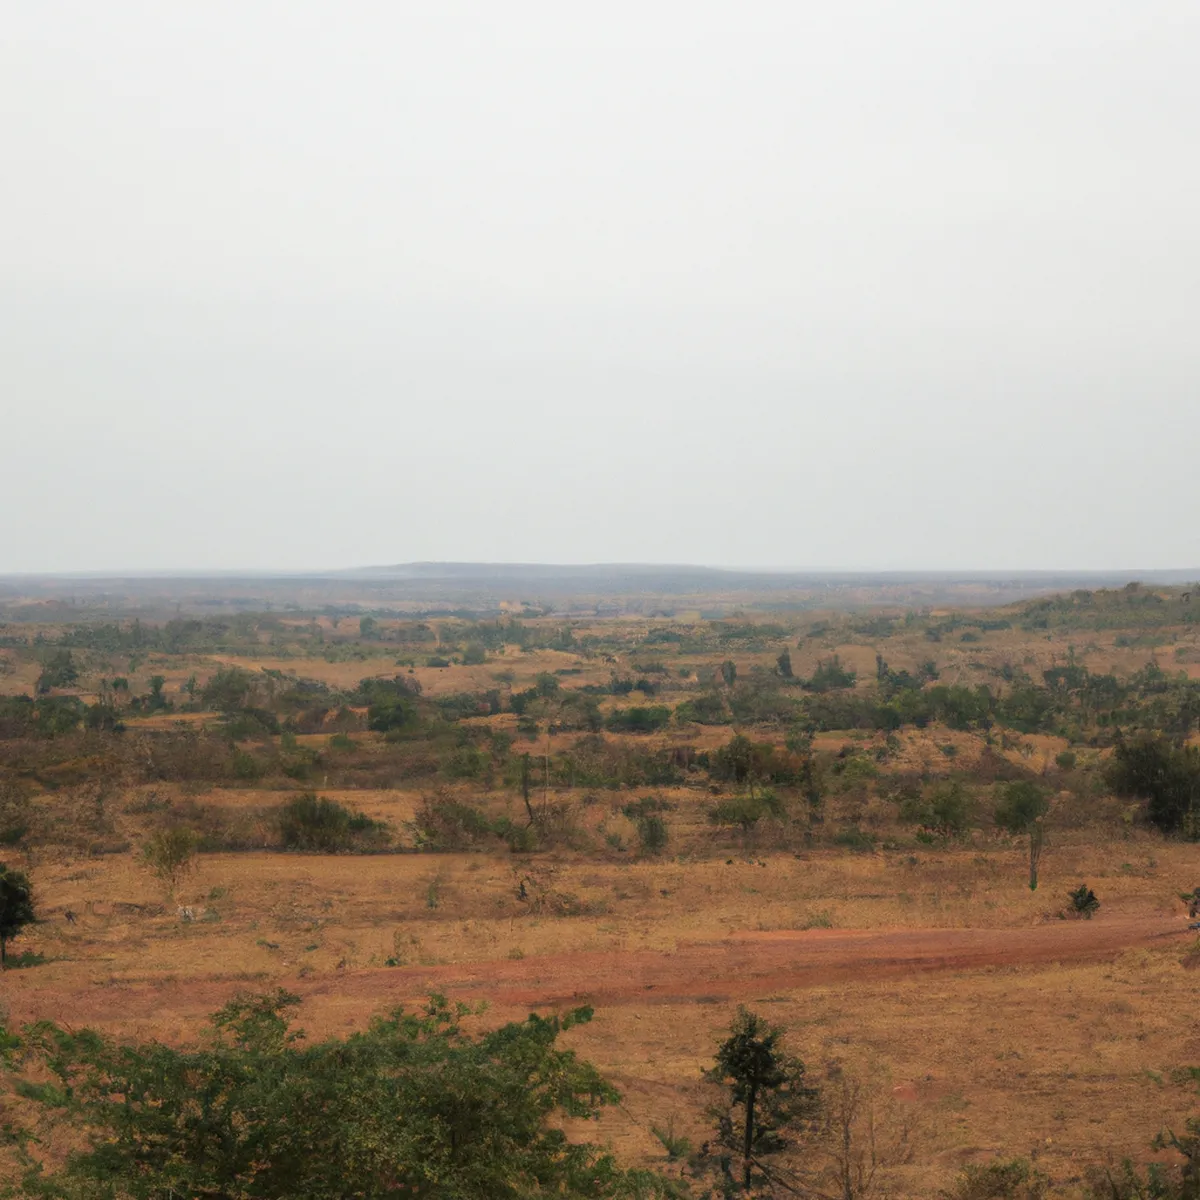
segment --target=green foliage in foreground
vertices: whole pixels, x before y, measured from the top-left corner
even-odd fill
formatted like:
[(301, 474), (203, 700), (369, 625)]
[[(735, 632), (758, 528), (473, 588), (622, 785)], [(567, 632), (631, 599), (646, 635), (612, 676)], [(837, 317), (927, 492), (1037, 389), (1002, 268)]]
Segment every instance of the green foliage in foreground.
[(53, 1083), (18, 1085), (25, 1096), (48, 1107), (78, 1146), (59, 1170), (44, 1166), (26, 1146), (27, 1174), (16, 1195), (93, 1200), (161, 1200), (183, 1196), (228, 1200), (410, 1200), (523, 1200), (607, 1197), (649, 1198), (669, 1194), (668, 1185), (649, 1173), (622, 1171), (610, 1156), (589, 1144), (572, 1143), (556, 1126), (563, 1118), (590, 1118), (619, 1097), (592, 1066), (556, 1046), (559, 1033), (591, 1018), (591, 1009), (580, 1009), (561, 1019), (534, 1017), (473, 1037), (458, 1024), (467, 1011), (435, 996), (419, 1015), (398, 1010), (350, 1038), (306, 1045), (287, 1017), (299, 998), (279, 992), (236, 999), (215, 1015), (209, 1043), (200, 1049), (121, 1044), (90, 1031), (75, 1033), (46, 1023), (29, 1029), (28, 1045)]

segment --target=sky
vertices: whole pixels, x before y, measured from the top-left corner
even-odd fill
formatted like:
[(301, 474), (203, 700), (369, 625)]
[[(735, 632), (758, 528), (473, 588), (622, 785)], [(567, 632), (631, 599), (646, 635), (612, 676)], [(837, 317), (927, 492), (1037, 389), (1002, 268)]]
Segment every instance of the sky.
[(7, 505), (0, 527), (0, 572), (334, 568), (421, 560), (675, 563), (815, 569), (1132, 569), (1200, 566), (1196, 456), (1200, 446), (1200, 72), (1200, 6), (1193, 0), (856, 0), (399, 2), (20, 0), (6, 6), (0, 49), (0, 461)]

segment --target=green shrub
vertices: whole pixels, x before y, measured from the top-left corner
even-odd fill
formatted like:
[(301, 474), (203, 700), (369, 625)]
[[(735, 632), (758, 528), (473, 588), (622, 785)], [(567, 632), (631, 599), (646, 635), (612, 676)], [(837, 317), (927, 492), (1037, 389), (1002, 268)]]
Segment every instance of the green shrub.
[(142, 849), (142, 861), (162, 882), (169, 898), (173, 896), (178, 883), (192, 868), (199, 841), (198, 835), (192, 830), (183, 826), (175, 826), (156, 832), (148, 838)]
[(936, 785), (923, 793), (910, 791), (900, 799), (899, 817), (903, 821), (920, 826), (929, 836), (928, 840), (938, 839), (945, 840), (960, 836), (968, 829), (971, 820), (973, 804), (970, 794), (961, 782), (951, 781)]
[(669, 723), (671, 716), (671, 709), (663, 705), (641, 707), (637, 706), (613, 712), (605, 719), (605, 727), (613, 732), (650, 733), (662, 728)]
[(1144, 735), (1117, 745), (1109, 772), (1109, 782), (1118, 795), (1131, 796), (1146, 800), (1149, 819), (1162, 832), (1168, 834), (1180, 833), (1193, 839), (1200, 838), (1200, 748), (1178, 744), (1160, 736)]
[(786, 815), (786, 806), (772, 789), (764, 789), (753, 795), (740, 795), (720, 802), (713, 806), (709, 813), (709, 820), (712, 824), (738, 827), (747, 834), (763, 818), (767, 816), (780, 819)]
[(442, 790), (436, 790), (431, 794), (423, 795), (412, 820), (408, 825), (418, 850), (435, 852), (467, 849), (497, 837), (505, 837), (509, 829), (500, 822), (494, 823), (478, 808), (455, 799)]
[(847, 669), (842, 666), (838, 655), (834, 654), (829, 660), (819, 660), (817, 668), (814, 673), (803, 685), (806, 690), (816, 693), (822, 693), (834, 690), (853, 688), (857, 680), (856, 672), (852, 669)]
[(1100, 906), (1100, 902), (1093, 891), (1085, 883), (1081, 883), (1076, 889), (1069, 893), (1069, 898), (1072, 910), (1076, 914), (1090, 920)]
[(662, 817), (656, 814), (647, 814), (640, 817), (637, 822), (637, 832), (641, 853), (645, 855), (658, 855), (666, 848), (669, 839), (668, 827)]
[(282, 844), (287, 850), (333, 853), (376, 848), (386, 842), (386, 826), (360, 813), (352, 812), (336, 801), (308, 792), (297, 797), (281, 807), (277, 817)]
[(729, 724), (731, 720), (730, 714), (723, 698), (717, 693), (707, 693), (695, 697), (681, 703), (676, 710), (676, 718), (681, 723), (690, 722), (706, 725), (716, 725)]
[(442, 761), (442, 772), (451, 779), (477, 779), (483, 774), (486, 764), (486, 758), (479, 750), (472, 746), (461, 746), (450, 752)]
[[(216, 1014), (200, 1046), (179, 1049), (159, 1043), (123, 1043), (92, 1031), (42, 1025), (28, 1048), (38, 1074), (20, 1081), (27, 1100), (43, 1109), (42, 1124), (54, 1124), (45, 1142), (28, 1138), (29, 1178), (43, 1196), (257, 1197), (261, 1200), (343, 1200), (347, 1197), (419, 1196), (461, 1200), (518, 1200), (535, 1195), (597, 1200), (677, 1196), (677, 1189), (645, 1172), (625, 1173), (603, 1148), (566, 1136), (561, 1126), (595, 1116), (620, 1096), (593, 1066), (559, 1044), (560, 1033), (591, 1020), (590, 1008), (478, 1032), (460, 1028), (468, 1009), (436, 996), (413, 1012), (394, 1008), (345, 1040), (304, 1039), (291, 1023), (299, 997), (279, 990), (265, 995), (239, 995)], [(73, 1145), (71, 1155), (52, 1154), (65, 1139)]]
[(972, 1164), (965, 1167), (954, 1187), (941, 1193), (942, 1200), (1044, 1200), (1048, 1192), (1050, 1181), (1022, 1158), (1006, 1161), (1000, 1160), (983, 1165)]
[(857, 853), (871, 852), (875, 849), (876, 839), (874, 835), (856, 826), (848, 826), (835, 833), (832, 839), (833, 844), (850, 850)]

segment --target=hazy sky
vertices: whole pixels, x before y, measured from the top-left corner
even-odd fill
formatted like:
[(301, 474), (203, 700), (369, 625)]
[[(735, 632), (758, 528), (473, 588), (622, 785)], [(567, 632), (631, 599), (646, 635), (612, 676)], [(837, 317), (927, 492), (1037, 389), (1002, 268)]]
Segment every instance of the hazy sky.
[(11, 0), (0, 33), (0, 436), (6, 504), (0, 527), (0, 571), (346, 566), (423, 559), (626, 561), (858, 568), (1170, 567), (1200, 565), (1200, 5), (1194, 0), (782, 0), (775, 2), (221, 2)]

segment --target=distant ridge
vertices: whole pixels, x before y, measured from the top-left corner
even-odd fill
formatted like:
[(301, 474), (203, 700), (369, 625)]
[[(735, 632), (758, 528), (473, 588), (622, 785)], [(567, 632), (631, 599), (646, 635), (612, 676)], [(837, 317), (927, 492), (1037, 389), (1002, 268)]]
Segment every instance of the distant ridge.
[(825, 583), (844, 585), (922, 583), (1025, 583), (1043, 586), (1122, 586), (1130, 582), (1182, 583), (1200, 580), (1200, 567), (1185, 569), (1133, 570), (844, 570), (756, 568), (729, 568), (689, 564), (598, 563), (584, 564), (453, 562), (424, 561), (387, 565), (377, 565), (313, 573), (313, 577), (478, 581), (570, 581), (575, 583), (608, 581), (691, 580), (698, 584), (736, 586), (743, 581), (756, 585), (809, 586)]

